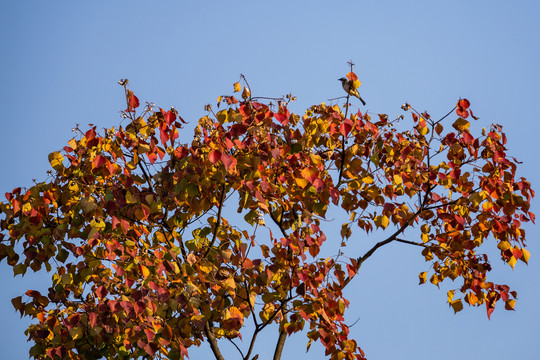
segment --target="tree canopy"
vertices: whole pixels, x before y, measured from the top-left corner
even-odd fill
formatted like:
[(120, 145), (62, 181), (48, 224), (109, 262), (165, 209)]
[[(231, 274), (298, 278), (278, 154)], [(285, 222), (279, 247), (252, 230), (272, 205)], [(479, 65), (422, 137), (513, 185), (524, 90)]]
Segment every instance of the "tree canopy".
[[(227, 339), (234, 343), (242, 360), (254, 360), (256, 336), (269, 327), (277, 334), (273, 359), (279, 360), (287, 337), (303, 330), (309, 342), (320, 341), (330, 359), (364, 359), (365, 353), (349, 334), (344, 315), (349, 303), (342, 293), (368, 259), (381, 247), (396, 242), (415, 247), (427, 264), (418, 281), (437, 285), (447, 279), (459, 281), (459, 287), (447, 293), (447, 300), (456, 313), (466, 304), (486, 307), (488, 318), (499, 302), (508, 310), (513, 310), (517, 292), (488, 278), (491, 266), (483, 247), (499, 248), (501, 259), (513, 268), (518, 261), (528, 262), (523, 224), (535, 219), (529, 208), (534, 193), (528, 181), (517, 176), (518, 161), (507, 154), (505, 133), (496, 123), (474, 135), (468, 119), (475, 119), (468, 100), (462, 99), (445, 115), (437, 119), (404, 103), (404, 115), (393, 118), (386, 114), (364, 113), (350, 101), (350, 95), (308, 108), (302, 116), (289, 112), (292, 95), (274, 99), (254, 97), (245, 78), (233, 87), (238, 96), (219, 96), (217, 107), (207, 105), (207, 115), (198, 120), (193, 136), (185, 143), (184, 120), (174, 108), (164, 110), (150, 103), (142, 104), (123, 79), (127, 105), (119, 127), (79, 129), (63, 150), (51, 153), (49, 177), (27, 189), (17, 188), (5, 194), (7, 201), (1, 203), (0, 260), (6, 259), (16, 275), (24, 275), (28, 270), (52, 272), (52, 282), (46, 294), (33, 289), (12, 300), (15, 310), (35, 320), (26, 333), (34, 344), (29, 353), (34, 359), (132, 359), (141, 358), (180, 359), (188, 355), (189, 348), (208, 342), (216, 359), (223, 359), (219, 340)], [(352, 242), (366, 241), (373, 232), (386, 234), (363, 254), (353, 254), (345, 248)], [(337, 232), (328, 233), (329, 214), (342, 214)], [(346, 75), (353, 90), (361, 85), (353, 71)], [(243, 337), (247, 345), (243, 349), (235, 340)]]

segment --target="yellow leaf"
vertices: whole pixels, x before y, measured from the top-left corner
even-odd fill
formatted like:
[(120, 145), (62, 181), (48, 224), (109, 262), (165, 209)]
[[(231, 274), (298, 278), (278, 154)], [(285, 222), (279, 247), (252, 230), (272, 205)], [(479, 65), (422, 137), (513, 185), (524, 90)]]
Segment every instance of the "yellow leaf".
[(396, 174), (396, 175), (393, 176), (394, 182), (394, 184), (398, 185), (402, 183), (403, 181), (401, 177), (402, 176), (400, 176)]
[(150, 275), (150, 271), (149, 270), (146, 266), (142, 265), (140, 265), (140, 270), (144, 278), (148, 277)]
[(523, 261), (528, 264), (528, 261), (530, 257), (530, 252), (524, 248), (521, 248), (521, 250), (523, 254), (521, 258), (522, 260)]
[(508, 264), (512, 267), (513, 270), (516, 263), (517, 263), (517, 259), (513, 256), (508, 260)]
[(241, 90), (241, 86), (239, 82), (235, 82), (233, 86), (234, 86), (234, 92), (239, 92)]
[(227, 122), (228, 118), (228, 113), (226, 109), (219, 111), (216, 115), (216, 117), (219, 123), (223, 124), (223, 123)]
[(448, 303), (451, 303), (453, 300), (454, 295), (455, 291), (456, 290), (451, 290), (447, 292), (447, 299)]
[(309, 181), (303, 178), (297, 178), (299, 177), (295, 178), (295, 181), (299, 187), (303, 188), (307, 186), (309, 183)]
[(60, 152), (52, 152), (54, 153), (50, 153), (48, 157), (50, 163), (53, 169), (57, 170), (61, 170), (64, 168), (63, 167), (62, 163), (64, 158)]
[(420, 280), (419, 284), (424, 284), (426, 282), (427, 278), (427, 272), (421, 272), (419, 275), (419, 280)]
[(356, 89), (360, 87), (361, 86), (361, 82), (358, 80), (356, 80), (352, 82), (352, 85), (353, 89)]
[(505, 309), (508, 310), (514, 310), (514, 308), (516, 301), (512, 299), (510, 299), (506, 301), (505, 305)]
[(367, 176), (363, 178), (362, 181), (367, 184), (370, 184), (374, 182), (372, 177), (368, 176)]
[(383, 215), (379, 215), (374, 218), (374, 222), (376, 226), (385, 229), (389, 224), (389, 218)]
[(251, 93), (247, 87), (244, 87), (244, 89), (242, 93), (242, 98), (245, 100), (251, 97)]
[(78, 145), (76, 140), (77, 139), (73, 138), (69, 141), (68, 140), (68, 145), (74, 150), (78, 149), (77, 148), (77, 144)]
[(462, 118), (458, 118), (453, 124), (452, 126), (457, 130), (461, 132), (462, 132), (470, 127), (470, 123), (466, 120)]
[(137, 201), (135, 197), (130, 193), (132, 192), (127, 191), (126, 194), (126, 202), (129, 204), (137, 203)]
[(25, 203), (22, 207), (22, 209), (23, 213), (27, 213), (31, 212), (32, 208), (32, 205), (29, 202)]
[(465, 298), (465, 299), (469, 304), (473, 306), (477, 304), (478, 302), (478, 297), (473, 293), (468, 293)]

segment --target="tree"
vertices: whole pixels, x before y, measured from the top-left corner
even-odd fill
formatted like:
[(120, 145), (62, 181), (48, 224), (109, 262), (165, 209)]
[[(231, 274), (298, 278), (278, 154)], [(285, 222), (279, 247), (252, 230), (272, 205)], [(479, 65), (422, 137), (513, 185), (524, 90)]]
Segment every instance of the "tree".
[[(288, 107), (294, 96), (274, 99), (252, 97), (248, 82), (242, 76), (244, 84), (233, 84), (242, 97), (218, 97), (217, 114), (207, 105), (208, 115), (199, 119), (191, 143), (179, 143), (184, 121), (175, 110), (154, 109), (152, 104), (143, 105), (122, 80), (128, 106), (122, 113), (126, 125), (99, 131), (93, 126), (70, 140), (63, 150), (51, 153), (49, 178), (25, 190), (18, 188), (6, 194), (7, 202), (1, 204), (0, 260), (6, 259), (16, 275), (44, 268), (53, 273), (48, 295), (32, 289), (12, 300), (15, 310), (36, 320), (26, 331), (34, 345), (29, 352), (34, 359), (162, 358), (181, 359), (188, 355), (188, 349), (207, 340), (216, 359), (222, 360), (218, 339), (233, 341), (243, 360), (255, 359), (254, 345), (259, 333), (272, 325), (278, 332), (273, 359), (279, 359), (287, 337), (305, 328), (309, 343), (320, 341), (331, 359), (364, 359), (364, 353), (349, 333), (344, 316), (349, 303), (342, 293), (368, 259), (382, 246), (397, 242), (418, 248), (430, 270), (419, 274), (420, 283), (438, 284), (446, 279), (459, 280), (461, 285), (448, 293), (448, 302), (457, 313), (466, 303), (472, 306), (486, 305), (488, 318), (499, 301), (508, 311), (514, 308), (516, 292), (487, 280), (491, 265), (479, 247), (497, 245), (503, 261), (513, 268), (518, 260), (529, 261), (522, 224), (535, 219), (529, 208), (534, 193), (526, 179), (516, 177), (518, 161), (506, 155), (506, 137), (498, 124), (473, 136), (467, 118), (475, 118), (466, 99), (461, 99), (449, 113), (437, 120), (405, 103), (402, 107), (412, 118), (354, 113), (348, 94), (343, 105), (314, 105), (301, 116), (289, 112)], [(344, 249), (362, 233), (388, 233), (364, 254), (352, 254)], [(326, 213), (345, 215), (340, 234), (326, 232)], [(361, 84), (351, 69), (347, 76), (354, 90)], [(234, 341), (243, 334), (249, 345), (243, 349)], [(224, 206), (234, 206), (238, 214), (225, 215)], [(458, 119), (448, 123), (455, 112)]]

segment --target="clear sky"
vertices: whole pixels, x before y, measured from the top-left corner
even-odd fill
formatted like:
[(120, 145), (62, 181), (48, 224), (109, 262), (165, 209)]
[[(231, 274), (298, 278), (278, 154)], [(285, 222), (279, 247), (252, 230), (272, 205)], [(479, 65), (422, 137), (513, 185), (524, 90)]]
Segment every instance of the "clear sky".
[[(279, 96), (291, 92), (299, 98), (292, 108), (297, 111), (343, 94), (337, 79), (347, 73), (347, 61), (353, 60), (362, 85), (360, 89), (371, 113), (401, 114), (400, 105), (405, 101), (436, 116), (445, 114), (461, 96), (469, 99), (479, 120), (474, 127), (488, 127), (492, 123), (502, 124), (508, 136), (511, 154), (524, 162), (519, 172), (539, 190), (540, 178), (539, 158), (540, 4), (537, 0), (523, 1), (386, 1), (192, 1), (5, 1), (0, 2), (0, 103), (3, 115), (0, 120), (0, 193), (31, 184), (32, 178), (45, 179), (48, 166), (47, 153), (61, 149), (72, 136), (71, 128), (77, 123), (111, 127), (120, 123), (119, 111), (124, 107), (123, 91), (116, 81), (126, 77), (140, 100), (154, 101), (163, 108), (175, 106), (186, 120), (193, 122), (205, 114), (203, 105), (215, 102), (218, 95), (230, 94), (241, 73), (247, 77), (255, 96)], [(491, 260), (495, 268), (492, 279), (508, 284), (520, 294), (515, 312), (504, 311), (500, 304), (488, 322), (484, 308), (466, 308), (455, 316), (446, 303), (446, 289), (428, 285), (418, 286), (418, 273), (427, 269), (419, 250), (397, 244), (381, 249), (367, 262), (347, 294), (352, 304), (347, 315), (354, 335), (370, 360), (411, 359), (421, 360), (462, 358), (534, 360), (540, 358), (540, 249), (538, 228), (532, 225), (526, 227), (532, 256), (528, 267), (520, 262), (513, 271), (495, 255)], [(28, 323), (14, 312), (10, 300), (31, 288), (44, 288), (51, 277), (47, 274), (13, 278), (11, 269), (3, 261), (0, 266), (0, 357), (6, 359), (27, 359), (29, 346), (23, 333)], [(297, 335), (286, 342), (283, 359), (325, 359), (320, 346), (305, 354), (306, 337)], [(258, 348), (261, 360), (271, 359), (270, 343), (276, 335), (267, 330)], [(192, 354), (191, 359), (204, 358), (207, 351)], [(238, 355), (226, 348), (227, 358), (235, 359)], [(369, 237), (357, 239), (370, 244)], [(532, 212), (538, 212), (535, 200)]]

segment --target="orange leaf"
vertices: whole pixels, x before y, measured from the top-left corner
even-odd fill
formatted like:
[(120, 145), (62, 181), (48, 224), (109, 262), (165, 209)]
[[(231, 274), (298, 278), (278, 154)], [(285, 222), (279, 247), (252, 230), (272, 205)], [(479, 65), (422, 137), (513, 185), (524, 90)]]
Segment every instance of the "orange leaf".
[(302, 177), (309, 181), (309, 182), (313, 183), (313, 181), (318, 177), (319, 171), (315, 168), (311, 167), (309, 168), (305, 168), (301, 173)]

